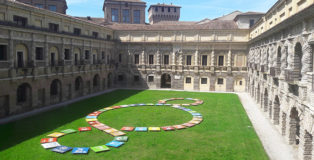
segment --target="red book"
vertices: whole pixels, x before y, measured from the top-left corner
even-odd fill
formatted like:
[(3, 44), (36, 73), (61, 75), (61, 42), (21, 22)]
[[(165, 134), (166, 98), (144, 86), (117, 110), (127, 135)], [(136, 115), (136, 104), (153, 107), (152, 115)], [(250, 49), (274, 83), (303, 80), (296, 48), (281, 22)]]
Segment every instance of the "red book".
[(81, 127), (78, 129), (80, 132), (85, 131), (91, 131), (91, 127)]
[(165, 131), (171, 131), (175, 130), (175, 128), (171, 126), (166, 126), (164, 127), (160, 127)]
[(57, 138), (43, 138), (45, 139), (41, 139), (40, 143), (47, 143), (56, 142), (57, 140)]
[(125, 131), (133, 131), (134, 129), (134, 127), (124, 127), (120, 130)]

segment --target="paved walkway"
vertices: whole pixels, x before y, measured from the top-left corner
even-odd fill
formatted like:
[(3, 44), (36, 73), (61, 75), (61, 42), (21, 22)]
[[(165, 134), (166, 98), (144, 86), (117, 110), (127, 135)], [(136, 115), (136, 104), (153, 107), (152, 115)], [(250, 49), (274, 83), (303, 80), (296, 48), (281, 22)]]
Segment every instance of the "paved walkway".
[(264, 147), (264, 148), (268, 155), (271, 160), (295, 160), (297, 159), (296, 150), (294, 150), (291, 146), (286, 143), (284, 139), (276, 129), (275, 127), (270, 121), (264, 113), (257, 105), (254, 100), (250, 97), (248, 93), (237, 93), (254, 127), (256, 132), (260, 139)]

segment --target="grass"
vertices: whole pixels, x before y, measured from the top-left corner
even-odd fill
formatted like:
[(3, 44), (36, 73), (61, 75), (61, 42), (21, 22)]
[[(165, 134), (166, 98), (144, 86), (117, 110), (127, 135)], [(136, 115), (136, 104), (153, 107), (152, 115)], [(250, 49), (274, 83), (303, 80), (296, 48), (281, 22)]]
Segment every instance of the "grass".
[[(233, 94), (221, 94), (209, 93), (162, 91), (149, 91), (120, 90), (92, 98), (55, 110), (8, 124), (0, 126), (0, 160), (51, 160), (74, 159), (78, 160), (91, 159), (95, 160), (100, 159), (111, 159), (115, 160), (124, 159), (162, 159), (181, 160), (185, 159), (189, 160), (194, 159), (201, 160), (205, 159), (216, 160), (263, 160), (268, 158), (237, 96)], [(204, 100), (204, 104), (199, 106), (188, 107), (201, 113), (205, 120), (199, 125), (192, 128), (171, 132), (153, 132), (141, 133), (131, 132), (127, 134), (129, 141), (123, 146), (117, 149), (113, 148), (109, 152), (103, 153), (95, 153), (91, 150), (88, 155), (73, 155), (69, 152), (64, 154), (58, 154), (42, 148), (40, 144), (40, 139), (53, 132), (71, 128), (76, 129), (82, 126), (89, 126), (85, 121), (85, 116), (92, 112), (107, 106), (143, 103), (157, 103), (159, 99), (172, 98), (172, 97), (195, 98)], [(114, 128), (119, 129), (124, 126), (159, 126), (181, 124), (189, 121), (192, 117), (189, 113), (169, 107), (153, 107), (146, 106), (142, 107), (125, 108), (106, 112), (100, 115), (98, 120)], [(60, 144), (74, 147), (91, 147), (105, 144), (114, 138), (94, 128), (92, 132), (77, 133), (65, 136), (58, 139)], [(169, 103), (190, 103), (193, 101), (169, 101)]]

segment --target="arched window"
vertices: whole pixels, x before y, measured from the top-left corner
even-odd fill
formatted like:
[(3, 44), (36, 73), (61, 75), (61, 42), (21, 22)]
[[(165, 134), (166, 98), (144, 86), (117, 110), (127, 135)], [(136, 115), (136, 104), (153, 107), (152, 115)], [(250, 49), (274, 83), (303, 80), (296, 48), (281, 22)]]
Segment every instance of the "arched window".
[(82, 85), (83, 81), (81, 77), (77, 77), (75, 81), (75, 90), (77, 91), (82, 89)]
[(31, 95), (31, 88), (29, 84), (25, 83), (23, 84), (21, 84), (17, 89), (17, 103), (24, 103), (28, 101), (30, 99)]
[(94, 88), (99, 86), (100, 84), (100, 78), (98, 74), (96, 74), (93, 79), (93, 86)]
[(60, 81), (56, 79), (57, 80), (53, 80), (50, 87), (50, 94), (53, 96), (55, 96), (61, 93), (61, 82)]

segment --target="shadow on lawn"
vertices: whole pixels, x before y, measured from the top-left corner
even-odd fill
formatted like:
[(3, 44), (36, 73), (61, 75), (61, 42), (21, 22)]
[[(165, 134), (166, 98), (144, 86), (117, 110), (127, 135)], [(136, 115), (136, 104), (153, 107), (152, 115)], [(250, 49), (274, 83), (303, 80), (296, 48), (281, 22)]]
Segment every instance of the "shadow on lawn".
[[(88, 114), (102, 108), (111, 106), (125, 99), (141, 92), (143, 92), (139, 90), (119, 90), (91, 98), (62, 107), (55, 110), (43, 113), (27, 118), (23, 119), (0, 126), (0, 151), (4, 150), (22, 142), (26, 140), (51, 131), (61, 126), (76, 120), (84, 117)], [(82, 118), (82, 125), (89, 126)], [(72, 126), (75, 128), (80, 126)]]

